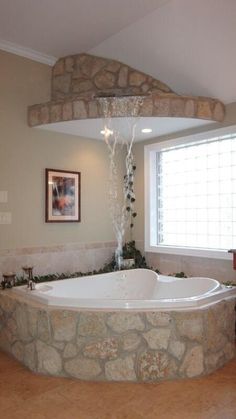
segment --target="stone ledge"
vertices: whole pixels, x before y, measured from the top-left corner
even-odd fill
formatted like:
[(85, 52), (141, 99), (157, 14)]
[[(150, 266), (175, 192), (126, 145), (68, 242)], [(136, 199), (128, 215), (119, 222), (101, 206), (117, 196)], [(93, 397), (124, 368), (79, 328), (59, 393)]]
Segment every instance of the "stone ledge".
[[(143, 97), (136, 116), (145, 117), (166, 117), (193, 118), (221, 122), (224, 120), (225, 112), (225, 108), (223, 104), (216, 99), (190, 96), (179, 96), (171, 93), (163, 95), (153, 93), (146, 97)], [(28, 125), (33, 127), (58, 122), (62, 122), (76, 120), (103, 118), (106, 116), (97, 98), (85, 98), (81, 97), (67, 99), (66, 103), (62, 100), (35, 105), (28, 107)], [(118, 109), (118, 106), (112, 106), (112, 103), (116, 103), (121, 98), (109, 98), (110, 108), (110, 116), (114, 118), (117, 117), (132, 117), (135, 97), (128, 97), (126, 105), (122, 111)]]

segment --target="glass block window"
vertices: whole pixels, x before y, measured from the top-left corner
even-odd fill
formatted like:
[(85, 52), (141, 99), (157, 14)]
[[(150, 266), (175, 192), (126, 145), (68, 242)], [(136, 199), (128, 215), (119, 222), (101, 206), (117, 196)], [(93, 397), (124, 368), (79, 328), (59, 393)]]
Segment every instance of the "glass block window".
[(156, 223), (157, 245), (162, 246), (174, 246), (223, 250), (236, 247), (236, 134), (222, 136), (161, 149), (156, 155), (156, 206), (157, 216)]

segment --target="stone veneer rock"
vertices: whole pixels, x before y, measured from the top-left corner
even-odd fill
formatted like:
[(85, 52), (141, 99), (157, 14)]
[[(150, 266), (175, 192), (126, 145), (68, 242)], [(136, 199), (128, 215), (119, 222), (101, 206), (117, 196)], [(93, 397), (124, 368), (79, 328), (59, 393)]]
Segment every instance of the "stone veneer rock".
[(0, 348), (11, 354), (30, 369), (35, 372), (57, 376), (73, 377), (86, 380), (129, 381), (159, 381), (169, 379), (194, 377), (210, 373), (220, 367), (235, 356), (235, 299), (219, 302), (207, 308), (189, 311), (170, 311), (166, 312), (154, 311), (133, 312), (103, 311), (85, 311), (65, 309), (57, 309), (31, 302), (17, 296), (10, 290), (0, 291)]
[[(46, 103), (34, 105), (28, 108), (28, 124), (32, 127), (56, 122), (104, 117), (104, 110), (96, 98), (98, 96), (110, 96), (110, 117), (119, 117), (133, 116), (134, 96), (142, 96), (143, 100), (139, 107), (137, 116), (146, 117), (171, 117), (196, 118), (221, 122), (224, 118), (225, 112), (224, 106), (219, 100), (206, 97), (189, 96), (179, 95), (175, 93), (164, 83), (142, 72), (136, 70), (118, 61), (85, 54), (79, 54), (58, 59), (52, 70), (51, 101)], [(119, 96), (127, 96), (127, 107), (112, 106), (119, 103)]]

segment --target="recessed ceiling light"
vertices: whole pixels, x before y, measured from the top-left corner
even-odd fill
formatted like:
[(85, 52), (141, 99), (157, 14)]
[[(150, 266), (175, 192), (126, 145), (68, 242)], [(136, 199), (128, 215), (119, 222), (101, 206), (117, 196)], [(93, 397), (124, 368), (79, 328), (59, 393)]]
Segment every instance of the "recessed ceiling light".
[(108, 135), (113, 135), (113, 131), (106, 127), (105, 129), (100, 131), (101, 134), (103, 135), (110, 136)]
[(148, 133), (152, 132), (152, 129), (150, 128), (145, 128), (141, 130), (143, 134), (144, 133)]

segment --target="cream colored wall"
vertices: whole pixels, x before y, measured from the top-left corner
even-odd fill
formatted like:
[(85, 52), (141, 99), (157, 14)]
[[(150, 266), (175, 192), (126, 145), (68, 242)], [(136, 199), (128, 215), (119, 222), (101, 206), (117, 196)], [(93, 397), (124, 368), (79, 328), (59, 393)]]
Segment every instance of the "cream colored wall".
[[(210, 124), (201, 128), (195, 129), (191, 129), (176, 133), (176, 135), (170, 135), (161, 137), (147, 141), (138, 143), (134, 145), (134, 155), (137, 166), (135, 183), (136, 205), (138, 215), (135, 221), (134, 232), (134, 238), (141, 249), (143, 248), (144, 238), (144, 146), (153, 143), (168, 140), (179, 137), (193, 134), (222, 127), (236, 124), (236, 103), (233, 103), (226, 106), (226, 115), (224, 123), (220, 124)], [(236, 271), (232, 271), (232, 264), (230, 260), (220, 261), (208, 259), (169, 255), (153, 254), (154, 253), (147, 255), (149, 262), (153, 267), (158, 268), (164, 273), (169, 273), (183, 270), (189, 275), (195, 275), (199, 271), (198, 275), (202, 275), (213, 276), (219, 279), (236, 280)]]
[[(114, 239), (108, 208), (108, 160), (106, 147), (103, 142), (29, 128), (26, 119), (27, 106), (39, 102), (48, 101), (50, 94), (50, 67), (10, 54), (0, 51), (0, 191), (8, 190), (8, 204), (0, 203), (0, 212), (7, 211), (12, 212), (12, 225), (0, 225), (0, 249), (18, 249), (17, 252), (1, 252), (0, 271), (13, 269), (17, 271), (27, 261), (39, 266), (43, 263), (42, 272), (51, 271), (67, 271), (76, 262), (71, 270), (86, 270), (98, 268), (111, 254), (106, 250)], [(82, 178), (81, 187), (81, 223), (50, 224), (44, 223), (44, 171), (45, 167), (81, 171)], [(236, 279), (236, 275), (230, 261), (217, 262), (205, 259), (203, 264), (201, 258), (186, 258), (166, 255), (148, 254), (151, 264), (166, 273), (184, 270), (190, 275), (195, 273), (227, 279)], [(136, 190), (136, 207), (138, 215), (135, 221), (134, 238), (142, 248), (144, 237), (144, 143), (138, 143), (133, 147), (137, 166), (135, 186)], [(227, 106), (225, 125), (236, 124), (236, 103)], [(77, 243), (76, 248), (59, 248), (59, 254), (56, 245), (68, 245), (68, 243)], [(202, 129), (178, 133), (176, 137), (206, 130), (206, 126)], [(38, 248), (33, 254), (30, 248), (19, 253), (19, 249), (34, 247)], [(78, 248), (78, 243), (90, 243), (89, 247)], [(99, 242), (98, 248), (93, 250), (92, 242)], [(161, 140), (167, 140), (176, 136), (162, 137)], [(44, 246), (49, 246), (48, 254)], [(52, 260), (52, 254), (58, 256)], [(214, 124), (209, 130), (218, 126)]]
[[(35, 246), (46, 246), (79, 242), (106, 242), (114, 239), (108, 208), (108, 158), (106, 146), (103, 142), (29, 128), (26, 119), (28, 105), (49, 100), (51, 68), (47, 66), (4, 52), (0, 52), (0, 191), (8, 191), (8, 204), (0, 203), (0, 212), (7, 211), (12, 212), (12, 225), (0, 225), (0, 249), (11, 249)], [(52, 168), (77, 171), (81, 171), (81, 223), (48, 224), (44, 222), (45, 188), (44, 172), (45, 168)]]

